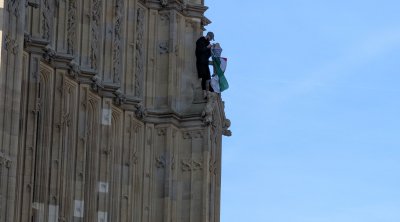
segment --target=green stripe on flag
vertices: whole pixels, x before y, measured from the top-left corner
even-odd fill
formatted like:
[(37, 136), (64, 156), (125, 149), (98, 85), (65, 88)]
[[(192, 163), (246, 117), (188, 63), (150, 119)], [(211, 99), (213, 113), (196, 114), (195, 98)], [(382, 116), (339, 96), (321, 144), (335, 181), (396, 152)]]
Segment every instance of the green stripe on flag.
[[(219, 79), (220, 90), (221, 92), (229, 88), (229, 85), (227, 80), (224, 74), (226, 66), (226, 58), (218, 57), (212, 57), (214, 63), (214, 67), (217, 75), (218, 75)], [(221, 62), (221, 59), (223, 59), (225, 60)]]

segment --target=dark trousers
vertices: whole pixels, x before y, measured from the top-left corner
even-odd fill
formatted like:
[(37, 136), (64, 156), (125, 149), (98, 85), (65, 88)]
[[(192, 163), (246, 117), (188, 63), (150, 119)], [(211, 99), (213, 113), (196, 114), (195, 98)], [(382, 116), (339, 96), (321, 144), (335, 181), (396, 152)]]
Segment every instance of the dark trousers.
[(197, 61), (196, 65), (198, 74), (198, 77), (202, 79), (201, 86), (202, 86), (202, 90), (207, 90), (207, 88), (212, 90), (211, 87), (207, 86), (207, 82), (209, 85), (209, 81), (211, 78), (209, 66), (207, 61), (207, 63), (198, 63)]

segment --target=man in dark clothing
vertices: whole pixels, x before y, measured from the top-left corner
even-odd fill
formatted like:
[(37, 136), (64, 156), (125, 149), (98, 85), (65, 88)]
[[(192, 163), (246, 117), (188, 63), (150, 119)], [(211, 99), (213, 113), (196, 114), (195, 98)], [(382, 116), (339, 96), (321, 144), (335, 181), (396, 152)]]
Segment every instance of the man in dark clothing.
[(198, 78), (201, 78), (201, 84), (203, 92), (203, 96), (206, 97), (207, 93), (205, 92), (210, 89), (209, 84), (211, 78), (209, 66), (209, 59), (211, 56), (211, 47), (210, 40), (214, 40), (214, 36), (213, 32), (208, 32), (206, 36), (203, 36), (199, 38), (196, 42), (196, 52), (195, 50), (196, 58), (196, 65), (198, 74)]

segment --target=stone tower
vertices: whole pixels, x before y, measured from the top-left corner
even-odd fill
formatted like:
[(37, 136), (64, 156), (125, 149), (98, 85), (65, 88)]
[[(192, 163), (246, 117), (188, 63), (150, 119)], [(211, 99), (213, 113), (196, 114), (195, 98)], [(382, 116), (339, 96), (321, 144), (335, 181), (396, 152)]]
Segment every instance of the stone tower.
[(230, 135), (229, 120), (225, 118), (223, 102), (218, 94), (210, 94), (207, 101), (203, 99), (195, 68), (194, 43), (202, 35), (203, 27), (211, 22), (203, 16), (205, 11), (204, 0), (0, 0), (0, 38), (1, 42), (0, 73), (0, 222), (204, 222), (219, 222), (220, 204), (221, 148), (222, 135)]

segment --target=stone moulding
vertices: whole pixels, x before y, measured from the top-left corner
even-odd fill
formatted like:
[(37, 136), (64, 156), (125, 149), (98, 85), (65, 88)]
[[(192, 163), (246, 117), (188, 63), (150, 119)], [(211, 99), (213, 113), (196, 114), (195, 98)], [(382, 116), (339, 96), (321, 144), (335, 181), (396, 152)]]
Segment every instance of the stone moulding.
[(41, 38), (35, 38), (25, 33), (24, 40), (24, 45), (25, 51), (37, 54), (42, 55), (43, 61), (47, 63), (53, 68), (66, 69), (68, 72), (70, 78), (78, 83), (90, 85), (92, 91), (105, 98), (112, 98), (115, 105), (119, 106), (125, 110), (134, 111), (137, 118), (150, 123), (171, 123), (177, 126), (181, 127), (186, 125), (197, 124), (202, 121), (204, 125), (209, 125), (213, 123), (213, 112), (216, 106), (221, 106), (218, 110), (222, 111), (221, 116), (223, 116), (221, 130), (222, 134), (226, 136), (231, 136), (231, 132), (228, 128), (230, 127), (230, 123), (229, 119), (226, 119), (223, 110), (223, 103), (220, 96), (210, 96), (211, 100), (209, 99), (201, 115), (194, 114), (192, 115), (184, 115), (172, 112), (154, 112), (145, 108), (140, 97), (131, 97), (121, 92), (119, 84), (103, 82), (96, 70), (89, 70), (81, 68), (72, 55), (59, 53), (53, 50), (49, 45), (49, 41)]
[(203, 18), (204, 17), (204, 13), (208, 8), (209, 7), (199, 4), (190, 3), (188, 0), (151, 0), (143, 1), (141, 0), (148, 8), (160, 10), (175, 10), (185, 15), (199, 18)]

